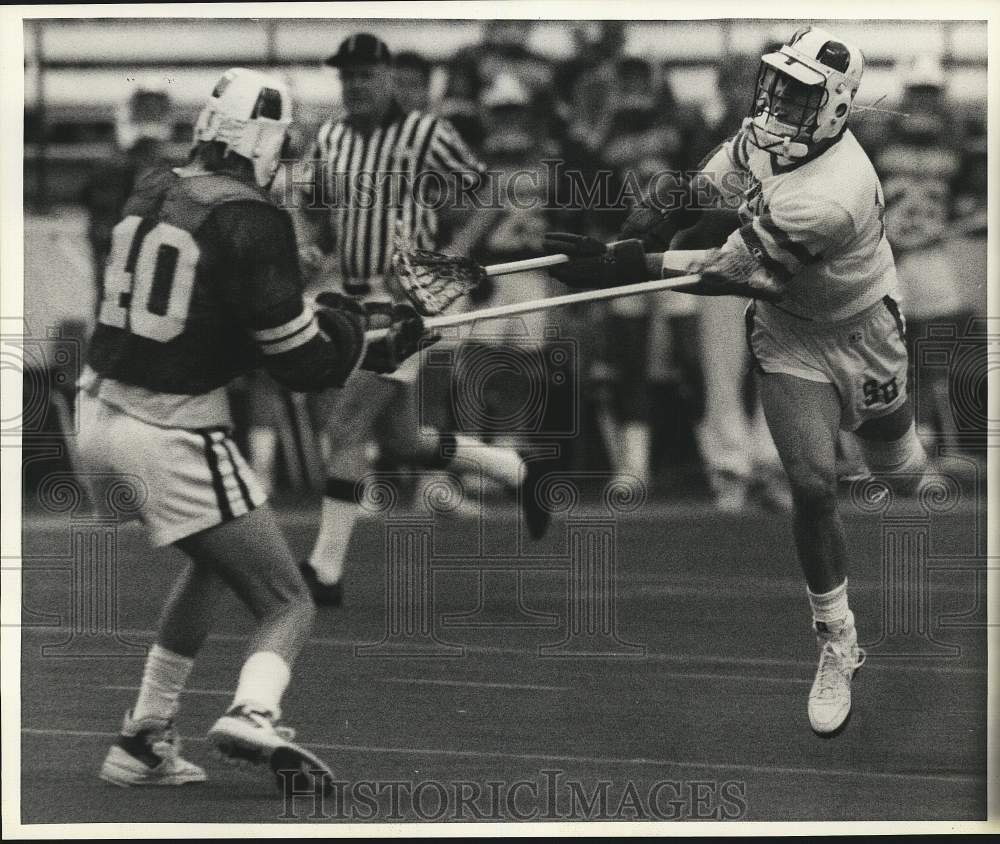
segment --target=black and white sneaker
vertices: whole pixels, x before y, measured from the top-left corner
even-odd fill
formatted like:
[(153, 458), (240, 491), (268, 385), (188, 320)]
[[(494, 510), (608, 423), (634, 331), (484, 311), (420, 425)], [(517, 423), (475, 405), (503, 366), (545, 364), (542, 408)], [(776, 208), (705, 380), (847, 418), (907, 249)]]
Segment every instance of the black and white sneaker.
[(130, 712), (126, 712), (121, 732), (115, 744), (110, 748), (99, 773), (101, 780), (123, 787), (159, 785), (179, 785), (206, 781), (206, 775), (203, 769), (181, 757), (181, 740), (171, 721), (151, 718), (133, 720)]
[(332, 792), (333, 775), (328, 766), (316, 755), (294, 742), (295, 732), (291, 728), (278, 725), (270, 714), (241, 706), (232, 708), (209, 729), (208, 738), (225, 762), (242, 768), (267, 764), (275, 776), (278, 787), (284, 792), (300, 794), (307, 790), (318, 787), (327, 795)]

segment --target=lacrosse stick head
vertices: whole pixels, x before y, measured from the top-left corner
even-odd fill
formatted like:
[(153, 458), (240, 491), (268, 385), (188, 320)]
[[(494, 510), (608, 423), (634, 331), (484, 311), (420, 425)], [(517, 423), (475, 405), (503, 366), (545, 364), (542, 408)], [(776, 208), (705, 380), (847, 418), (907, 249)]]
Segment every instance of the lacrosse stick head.
[(422, 316), (432, 316), (442, 313), (456, 300), (474, 290), (487, 278), (485, 269), (468, 258), (448, 255), (428, 250), (408, 248), (398, 243), (392, 259), (393, 274), (411, 303)]

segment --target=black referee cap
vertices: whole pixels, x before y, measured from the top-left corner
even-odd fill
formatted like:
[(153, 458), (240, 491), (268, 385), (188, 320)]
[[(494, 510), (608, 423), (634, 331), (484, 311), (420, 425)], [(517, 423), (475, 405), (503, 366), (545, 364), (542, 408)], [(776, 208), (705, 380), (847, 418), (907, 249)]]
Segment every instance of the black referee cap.
[(386, 44), (372, 33), (355, 33), (344, 40), (340, 45), (336, 53), (330, 56), (324, 63), (328, 66), (339, 68), (356, 64), (378, 64), (383, 63), (390, 64), (392, 60), (392, 55)]

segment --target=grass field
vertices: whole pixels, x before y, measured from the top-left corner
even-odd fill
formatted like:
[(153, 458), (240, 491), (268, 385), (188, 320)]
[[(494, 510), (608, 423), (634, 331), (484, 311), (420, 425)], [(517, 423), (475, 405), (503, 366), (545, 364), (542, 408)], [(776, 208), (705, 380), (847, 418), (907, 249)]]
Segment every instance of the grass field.
[[(908, 527), (894, 528), (881, 516), (857, 513), (846, 503), (846, 524), (854, 561), (850, 576), (852, 603), (870, 659), (856, 677), (853, 719), (835, 739), (818, 739), (808, 728), (806, 700), (815, 665), (806, 596), (796, 567), (788, 518), (757, 511), (721, 517), (703, 505), (647, 505), (613, 525), (617, 638), (638, 647), (629, 656), (555, 655), (539, 650), (568, 638), (567, 522), (558, 516), (545, 542), (517, 551), (516, 512), (500, 507), (483, 520), (437, 517), (433, 542), (433, 633), (456, 656), (433, 658), (357, 651), (355, 646), (381, 642), (387, 632), (387, 522), (371, 515), (355, 533), (343, 608), (322, 611), (286, 699), (286, 720), (351, 788), (365, 780), (383, 789), (360, 814), (325, 804), (315, 820), (467, 820), (599, 818), (789, 820), (934, 820), (986, 817), (986, 654), (983, 597), (978, 593), (977, 512), (961, 507), (929, 518), (914, 504)], [(249, 616), (236, 602), (221, 608), (219, 623), (193, 673), (179, 722), (190, 758), (208, 769), (209, 783), (174, 789), (124, 791), (98, 781), (96, 773), (126, 709), (132, 704), (142, 665), (140, 656), (71, 657), (59, 654), (70, 623), (70, 525), (63, 517), (27, 517), (24, 528), (24, 626), (22, 653), (22, 809), (24, 822), (291, 822), (271, 779), (262, 773), (234, 771), (212, 758), (202, 736), (228, 702), (238, 671)], [(127, 641), (149, 644), (163, 596), (184, 561), (175, 550), (150, 550), (138, 527), (118, 530), (118, 628)], [(923, 581), (883, 575), (883, 558), (903, 530), (926, 537), (912, 546), (927, 568)], [(297, 554), (305, 554), (315, 537), (317, 509), (307, 503), (281, 509), (281, 521)], [(440, 789), (426, 785), (417, 809), (406, 799), (393, 808), (391, 782), (410, 790), (425, 780), (442, 783), (448, 812), (439, 817)], [(887, 594), (917, 600), (927, 630), (893, 615)], [(478, 789), (477, 812), (451, 798)], [(306, 821), (312, 807), (300, 801), (293, 812)]]

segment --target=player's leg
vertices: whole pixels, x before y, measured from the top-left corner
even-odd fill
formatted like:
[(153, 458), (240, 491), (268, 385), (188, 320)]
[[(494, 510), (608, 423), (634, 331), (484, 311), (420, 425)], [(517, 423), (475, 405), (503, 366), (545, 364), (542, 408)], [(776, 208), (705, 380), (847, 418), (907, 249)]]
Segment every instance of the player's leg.
[(884, 483), (897, 495), (911, 495), (919, 490), (929, 466), (929, 459), (917, 434), (912, 403), (908, 390), (908, 353), (905, 341), (905, 323), (894, 300), (887, 296), (868, 313), (864, 334), (866, 340), (864, 345), (855, 347), (855, 353), (865, 356), (862, 369), (844, 364), (843, 391), (852, 395), (846, 414), (847, 424), (855, 433), (864, 460), (874, 477)]
[(650, 473), (651, 439), (650, 422), (651, 416), (648, 373), (648, 349), (651, 321), (654, 317), (647, 312), (651, 306), (638, 298), (621, 300), (619, 310), (626, 303), (637, 304), (635, 311), (617, 312), (613, 301), (607, 327), (614, 340), (610, 345), (613, 356), (612, 365), (619, 376), (615, 380), (623, 474), (637, 478), (642, 484), (648, 484)]
[(265, 754), (288, 744), (287, 736), (273, 726), (280, 716), (280, 701), (290, 679), (291, 667), (310, 631), (315, 609), (269, 507), (265, 504), (253, 512), (178, 541), (176, 545), (193, 560), (175, 586), (162, 615), (157, 639), (148, 656), (136, 705), (126, 720), (118, 743), (111, 749), (101, 771), (102, 778), (120, 785), (175, 784), (205, 780), (203, 771), (180, 757), (180, 744), (172, 725), (178, 709), (178, 700), (200, 648), (211, 629), (220, 601), (231, 588), (251, 611), (258, 625), (250, 637), (247, 655), (229, 713), (213, 728), (224, 743), (235, 729), (239, 739)]
[(179, 709), (179, 699), (194, 665), (194, 661), (213, 624), (214, 612), (227, 590), (224, 581), (210, 568), (193, 561), (176, 582), (162, 614), (156, 641), (148, 652), (135, 705), (125, 717), (119, 737), (106, 756), (99, 775), (103, 780), (122, 786), (147, 785), (175, 785), (205, 781), (205, 771), (181, 757), (180, 739), (173, 725)]
[[(125, 715), (119, 736), (106, 755), (99, 773), (101, 779), (120, 786), (177, 785), (205, 780), (205, 771), (181, 757), (179, 736), (174, 726), (180, 694), (192, 669), (195, 655), (205, 635), (196, 630), (192, 636), (159, 636), (147, 655), (137, 702)], [(136, 500), (142, 501), (143, 513), (148, 519), (156, 513), (158, 500), (169, 484), (142, 485), (153, 470), (153, 457), (177, 447), (172, 431), (145, 424), (104, 403), (85, 388), (79, 392), (79, 433), (77, 445), (84, 479), (118, 477), (135, 490)], [(189, 569), (178, 581), (173, 594), (178, 595), (195, 575)], [(164, 614), (164, 620), (171, 616), (172, 598)], [(100, 500), (99, 489), (90, 491), (94, 500)], [(219, 584), (209, 584), (209, 591), (219, 588)]]
[(237, 594), (254, 617), (255, 627), (249, 639), (246, 657), (232, 703), (232, 708), (246, 707), (276, 720), (280, 717), (282, 697), (289, 682), (294, 661), (308, 637), (315, 611), (291, 553), (278, 527), (271, 508), (266, 504), (251, 513), (181, 540), (176, 544), (195, 561), (197, 567), (208, 569)]
[(209, 730), (209, 738), (224, 757), (239, 763), (270, 763), (272, 768), (309, 769), (330, 776), (322, 761), (292, 741), (294, 732), (277, 724), (281, 717), (281, 701), (290, 681), (293, 663), (307, 640), (316, 612), (291, 552), (269, 506), (265, 504), (246, 515), (181, 540), (177, 544), (200, 566), (208, 569), (233, 590), (254, 616), (255, 622), (231, 705)]
[[(254, 616), (256, 625), (248, 643), (248, 654), (273, 653), (288, 667), (292, 664), (308, 637), (316, 612), (308, 598), (308, 592), (270, 506), (265, 503), (250, 513), (178, 541), (176, 545), (195, 561), (196, 569), (206, 568), (233, 590)], [(278, 703), (287, 683), (286, 670), (277, 668), (267, 682), (272, 685), (260, 691), (264, 698), (253, 702), (268, 705), (269, 711), (280, 712)], [(201, 601), (186, 589), (181, 599), (192, 609), (201, 609)]]
[(421, 422), (415, 400), (416, 392), (413, 383), (398, 382), (397, 401), (393, 403), (390, 413), (385, 413), (380, 420), (380, 442), (387, 456), (428, 469), (444, 470), (457, 464), (473, 465), (487, 477), (499, 483), (519, 497), (529, 534), (534, 538), (540, 538), (548, 527), (550, 516), (539, 500), (537, 489), (543, 463), (539, 461), (525, 461), (514, 448), (488, 444), (476, 437), (465, 434), (439, 430)]
[(753, 462), (753, 471), (756, 493), (764, 507), (780, 512), (791, 512), (793, 507), (789, 484), (764, 414), (763, 407), (758, 391), (754, 389), (748, 421), (748, 435)]
[(887, 415), (866, 421), (855, 431), (864, 460), (875, 479), (883, 482), (895, 493), (901, 495), (911, 495), (918, 491), (930, 466), (930, 462), (922, 443), (917, 434), (910, 401), (908, 398), (903, 405)]
[(369, 472), (368, 447), (374, 436), (374, 421), (393, 400), (394, 388), (392, 383), (367, 372), (357, 372), (342, 389), (309, 396), (309, 405), (315, 428), (322, 431), (327, 444), (327, 478), (322, 501), (319, 532), (308, 560), (301, 564), (300, 570), (307, 582), (314, 601), (321, 606), (338, 606), (342, 600), (342, 582), (347, 554), (355, 524), (361, 513), (356, 490), (358, 481)]
[(798, 557), (811, 592), (824, 594), (844, 582), (846, 555), (843, 529), (837, 506), (835, 452), (840, 416), (840, 400), (832, 384), (811, 381), (782, 373), (760, 373), (759, 380), (764, 412), (780, 458), (788, 476), (793, 496), (793, 529)]
[(809, 721), (817, 734), (832, 735), (845, 724), (851, 708), (850, 682), (854, 672), (865, 659), (858, 646), (854, 618), (848, 604), (845, 536), (837, 505), (836, 444), (842, 406), (836, 389), (830, 384), (775, 372), (760, 374), (761, 399), (774, 442), (789, 479), (793, 500), (793, 528), (798, 559), (805, 576), (820, 654), (819, 664), (809, 699)]

